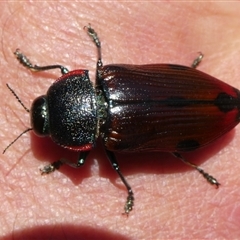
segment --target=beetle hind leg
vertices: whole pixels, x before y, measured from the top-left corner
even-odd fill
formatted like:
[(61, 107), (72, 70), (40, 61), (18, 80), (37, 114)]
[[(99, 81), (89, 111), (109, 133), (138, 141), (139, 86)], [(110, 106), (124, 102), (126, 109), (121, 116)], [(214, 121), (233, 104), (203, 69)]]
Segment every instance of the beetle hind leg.
[(175, 157), (179, 159), (186, 164), (191, 167), (195, 168), (209, 183), (216, 186), (218, 188), (220, 184), (215, 178), (207, 173), (201, 168), (194, 164), (186, 160), (182, 155), (177, 152), (173, 152), (172, 155)]

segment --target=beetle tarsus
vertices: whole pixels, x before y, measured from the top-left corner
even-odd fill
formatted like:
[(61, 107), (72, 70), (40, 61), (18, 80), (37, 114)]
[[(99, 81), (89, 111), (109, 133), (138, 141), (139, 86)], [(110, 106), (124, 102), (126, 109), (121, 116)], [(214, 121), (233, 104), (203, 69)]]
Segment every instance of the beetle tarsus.
[(171, 153), (174, 154), (172, 155), (179, 159), (186, 164), (191, 167), (195, 168), (209, 183), (216, 186), (218, 188), (220, 184), (215, 178), (207, 173), (202, 169), (193, 163), (186, 160), (182, 155), (177, 152)]
[(29, 69), (30, 69), (34, 68), (32, 64), (28, 58), (20, 51), (21, 50), (17, 48), (14, 53), (14, 54), (19, 62), (25, 67)]
[(218, 188), (220, 184), (217, 180), (218, 179), (216, 179), (212, 176), (205, 172), (204, 171), (204, 170), (198, 167), (196, 169), (198, 170), (200, 174), (202, 174), (205, 179), (211, 184), (216, 186), (216, 188)]
[(201, 62), (204, 56), (201, 52), (199, 52), (199, 56), (195, 59), (194, 60), (191, 66), (193, 68), (197, 68), (197, 67)]
[(33, 65), (29, 59), (19, 50), (21, 49), (16, 49), (16, 51), (14, 53), (17, 59), (23, 66), (32, 71), (44, 71), (54, 69), (55, 69), (59, 68), (62, 74), (63, 75), (69, 72), (69, 70), (65, 67), (61, 65), (51, 65), (43, 66)]
[(132, 190), (131, 189), (128, 193), (127, 201), (126, 201), (124, 209), (125, 212), (123, 214), (128, 216), (130, 212), (131, 211), (132, 211), (134, 203), (134, 198)]
[(60, 166), (64, 164), (64, 161), (63, 160), (59, 160), (57, 161), (56, 161), (43, 167), (44, 168), (40, 169), (41, 175), (43, 175), (51, 173), (55, 171), (55, 170), (60, 168)]
[(88, 34), (92, 39), (95, 44), (98, 48), (101, 48), (101, 43), (98, 36), (96, 32), (91, 26), (91, 24), (88, 24), (88, 26), (86, 26), (83, 28), (88, 30), (87, 31)]

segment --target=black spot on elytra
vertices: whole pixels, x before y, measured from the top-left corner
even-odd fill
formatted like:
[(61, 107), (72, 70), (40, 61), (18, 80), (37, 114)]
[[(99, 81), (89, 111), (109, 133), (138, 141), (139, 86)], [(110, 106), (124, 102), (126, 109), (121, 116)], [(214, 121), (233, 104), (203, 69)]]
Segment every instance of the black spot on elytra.
[(220, 109), (219, 110), (225, 113), (230, 111), (237, 107), (237, 99), (226, 93), (222, 92), (221, 94), (220, 92), (214, 102), (215, 106), (216, 106)]
[(199, 142), (193, 139), (188, 139), (190, 140), (184, 140), (179, 142), (176, 147), (177, 151), (191, 151), (196, 149), (199, 148), (200, 145)]

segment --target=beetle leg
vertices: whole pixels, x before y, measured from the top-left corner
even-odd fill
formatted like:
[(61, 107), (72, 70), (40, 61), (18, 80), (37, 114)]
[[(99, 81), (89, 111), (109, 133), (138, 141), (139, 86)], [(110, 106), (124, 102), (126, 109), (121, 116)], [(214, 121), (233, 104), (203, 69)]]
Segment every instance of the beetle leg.
[(65, 160), (61, 159), (45, 166), (41, 169), (40, 168), (41, 175), (48, 174), (56, 170), (57, 169), (59, 169), (61, 165), (63, 165), (65, 162)]
[(134, 201), (133, 192), (130, 186), (122, 174), (120, 170), (119, 165), (117, 162), (116, 158), (113, 152), (109, 151), (106, 150), (107, 155), (111, 163), (111, 164), (114, 169), (118, 174), (126, 188), (128, 193), (127, 201), (126, 201), (124, 209), (125, 211), (124, 215), (125, 213), (127, 216), (132, 209), (134, 204)]
[(51, 65), (43, 66), (33, 65), (30, 61), (24, 54), (20, 52), (20, 49), (16, 49), (16, 51), (14, 53), (17, 59), (23, 66), (32, 71), (44, 71), (48, 70), (55, 69), (59, 68), (61, 70), (62, 76), (70, 71), (65, 67), (61, 65)]
[(97, 34), (93, 28), (92, 28), (90, 24), (87, 25), (89, 26), (84, 26), (84, 29), (87, 29), (87, 32), (88, 34), (91, 38), (95, 44), (96, 48), (97, 46), (98, 54), (97, 68), (98, 70), (98, 68), (103, 66), (101, 54), (101, 42)]
[(215, 178), (207, 173), (201, 168), (194, 164), (188, 161), (184, 158), (183, 157), (182, 155), (177, 152), (173, 152), (172, 155), (181, 160), (186, 164), (196, 169), (210, 184), (214, 185), (218, 188), (220, 184)]
[(191, 66), (192, 68), (196, 68), (200, 63), (202, 60), (204, 55), (200, 52), (199, 51), (199, 56), (195, 59), (194, 60)]
[(63, 164), (66, 164), (74, 168), (77, 168), (82, 166), (85, 162), (85, 160), (89, 153), (89, 151), (83, 151), (85, 152), (80, 152), (79, 157), (77, 163), (72, 163), (72, 162), (65, 159), (61, 159), (45, 166), (44, 165), (43, 169), (40, 169), (40, 171), (42, 175), (51, 173), (51, 172), (55, 171), (55, 170), (60, 168)]

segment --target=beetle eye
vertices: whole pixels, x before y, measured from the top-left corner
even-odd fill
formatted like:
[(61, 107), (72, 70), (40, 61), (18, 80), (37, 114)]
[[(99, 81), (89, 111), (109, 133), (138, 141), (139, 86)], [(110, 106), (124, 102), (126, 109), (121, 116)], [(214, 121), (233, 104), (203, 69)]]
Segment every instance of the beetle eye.
[(42, 137), (45, 136), (49, 135), (49, 121), (48, 106), (46, 96), (40, 96), (33, 101), (30, 112), (31, 116), (31, 125), (35, 134)]

